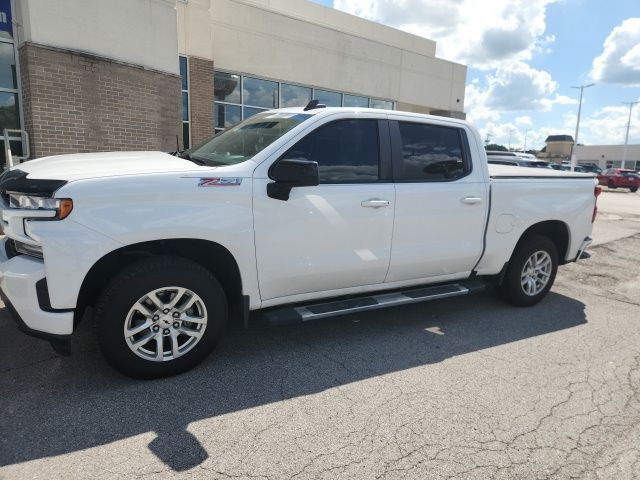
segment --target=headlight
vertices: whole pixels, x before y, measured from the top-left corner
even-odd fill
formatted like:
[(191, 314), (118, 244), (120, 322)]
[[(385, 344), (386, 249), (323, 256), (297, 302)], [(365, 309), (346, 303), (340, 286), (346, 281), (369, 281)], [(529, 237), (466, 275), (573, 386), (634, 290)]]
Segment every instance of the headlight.
[(11, 207), (22, 209), (45, 210), (56, 210), (56, 219), (64, 219), (70, 214), (73, 208), (73, 203), (71, 199), (61, 199), (28, 195), (16, 193), (9, 193), (9, 202)]

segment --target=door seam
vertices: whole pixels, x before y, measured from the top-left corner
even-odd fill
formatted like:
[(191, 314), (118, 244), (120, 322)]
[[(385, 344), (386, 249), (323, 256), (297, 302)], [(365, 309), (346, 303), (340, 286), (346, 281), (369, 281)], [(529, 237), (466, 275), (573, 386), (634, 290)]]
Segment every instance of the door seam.
[(395, 234), (396, 204), (397, 206), (397, 189), (395, 183), (393, 185), (394, 196), (393, 207), (393, 211), (392, 226), (390, 243), (388, 264), (386, 272), (382, 283), (386, 283), (387, 278), (389, 273), (392, 259), (393, 247), (393, 242)]

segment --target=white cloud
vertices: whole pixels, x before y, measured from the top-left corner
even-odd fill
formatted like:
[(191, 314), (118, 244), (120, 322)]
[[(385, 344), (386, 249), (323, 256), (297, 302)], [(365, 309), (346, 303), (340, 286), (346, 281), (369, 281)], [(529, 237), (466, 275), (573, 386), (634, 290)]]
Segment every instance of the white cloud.
[(501, 123), (489, 122), (482, 126), (479, 130), (484, 141), (489, 133), (490, 142), (502, 145), (506, 147), (510, 146), (514, 149), (540, 150), (545, 145), (544, 141), (549, 135), (562, 134), (573, 135), (573, 131), (567, 126), (557, 127), (545, 127), (538, 129), (529, 128), (528, 126), (518, 125), (517, 118), (515, 122), (505, 122)]
[(482, 121), (490, 121), (497, 122), (500, 118), (500, 114), (497, 110), (487, 107), (486, 102), (487, 97), (486, 90), (483, 90), (474, 83), (467, 85), (465, 95), (465, 109), (467, 113), (467, 118), (470, 122), (475, 123)]
[[(606, 106), (598, 110), (590, 116), (582, 118), (580, 124), (579, 143), (592, 144), (623, 144), (625, 136), (627, 123), (629, 116), (629, 108), (623, 105), (618, 106)], [(640, 105), (636, 105), (633, 110), (632, 115), (629, 139), (630, 144), (640, 144)], [(572, 119), (575, 128), (575, 114)]]
[(556, 104), (575, 104), (577, 100), (557, 94), (558, 85), (547, 71), (535, 69), (523, 62), (511, 62), (499, 66), (494, 73), (486, 76), (487, 87), (483, 89), (476, 84), (467, 85), (465, 104), (468, 116), (471, 121), (486, 120), (497, 121), (501, 112), (542, 110), (547, 112)]
[(438, 56), (479, 68), (493, 68), (505, 61), (530, 59), (534, 53), (549, 51), (549, 45), (555, 41), (555, 36), (544, 35), (546, 27), (546, 7), (557, 0), (409, 0), (333, 0), (334, 8), (407, 31), (437, 41)]
[(594, 59), (590, 76), (597, 82), (620, 84), (630, 86), (640, 86), (640, 18), (628, 18), (613, 29), (605, 41), (602, 54)]
[[(504, 121), (504, 122), (488, 120), (479, 126), (479, 130), (483, 139), (490, 134), (490, 142), (508, 146), (510, 141), (513, 149), (522, 149), (525, 144), (525, 135), (527, 149), (534, 149), (538, 150), (545, 146), (544, 141), (549, 135), (575, 135), (576, 120), (577, 116), (576, 112), (567, 112), (558, 118), (558, 123), (540, 128), (536, 128), (536, 122), (532, 120), (532, 125), (529, 125), (528, 116), (516, 116), (513, 121)], [(581, 119), (578, 143), (589, 145), (623, 145), (629, 111), (624, 105), (602, 107), (589, 115), (583, 115)], [(629, 139), (629, 144), (640, 144), (640, 105), (633, 109)]]

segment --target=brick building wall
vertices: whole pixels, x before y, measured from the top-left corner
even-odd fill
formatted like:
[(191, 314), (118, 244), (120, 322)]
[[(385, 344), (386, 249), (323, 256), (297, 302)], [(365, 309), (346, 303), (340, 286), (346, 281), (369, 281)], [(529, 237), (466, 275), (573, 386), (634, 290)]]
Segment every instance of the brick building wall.
[(214, 65), (213, 61), (191, 56), (189, 58), (189, 81), (190, 113), (192, 145), (196, 145), (214, 133), (213, 116), (214, 94)]
[(25, 43), (19, 49), (25, 128), (30, 136), (31, 157), (36, 158), (54, 154), (121, 150), (152, 150), (171, 151), (176, 149), (176, 135), (182, 141), (180, 76), (146, 69), (83, 53)]

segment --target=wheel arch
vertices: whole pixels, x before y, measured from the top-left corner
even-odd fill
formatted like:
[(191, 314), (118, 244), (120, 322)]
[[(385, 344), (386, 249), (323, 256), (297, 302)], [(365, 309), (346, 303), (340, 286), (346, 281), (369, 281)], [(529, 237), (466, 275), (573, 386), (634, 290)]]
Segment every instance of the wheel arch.
[[(184, 238), (182, 239), (168, 239), (148, 241), (127, 245), (112, 251), (108, 253), (95, 262), (86, 275), (83, 281), (78, 295), (77, 306), (77, 311), (82, 312), (89, 306), (93, 306), (101, 292), (111, 279), (127, 265), (142, 258), (164, 255), (176, 256), (191, 260), (201, 265), (213, 274), (220, 283), (225, 293), (229, 305), (230, 313), (244, 314), (246, 303), (243, 296), (243, 285), (241, 272), (237, 262), (232, 253), (221, 244), (208, 240)], [(82, 318), (81, 312), (76, 318)], [(237, 315), (231, 315), (234, 320)]]
[(520, 236), (509, 256), (508, 260), (504, 263), (500, 271), (496, 274), (491, 276), (492, 281), (497, 285), (501, 285), (514, 254), (523, 243), (533, 236), (540, 235), (547, 237), (554, 243), (558, 252), (558, 264), (561, 265), (567, 263), (566, 257), (570, 244), (570, 231), (568, 225), (564, 222), (560, 220), (548, 220), (533, 224), (526, 229)]
[(513, 250), (511, 258), (513, 254), (523, 242), (535, 235), (540, 235), (548, 238), (555, 244), (558, 254), (559, 265), (566, 263), (566, 257), (570, 244), (570, 230), (566, 222), (559, 220), (547, 220), (536, 223), (528, 227), (521, 235)]

